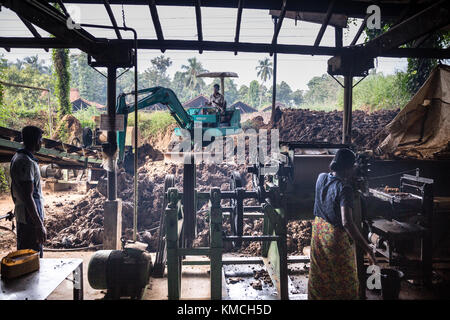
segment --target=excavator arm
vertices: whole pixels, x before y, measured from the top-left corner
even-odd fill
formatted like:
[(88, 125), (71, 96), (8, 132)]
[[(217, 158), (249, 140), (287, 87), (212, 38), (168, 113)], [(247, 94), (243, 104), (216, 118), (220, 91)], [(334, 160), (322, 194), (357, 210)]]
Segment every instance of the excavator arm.
[[(170, 89), (162, 87), (153, 87), (137, 91), (139, 95), (148, 93), (149, 94), (137, 101), (137, 110), (159, 103), (163, 104), (168, 107), (170, 113), (174, 118), (179, 126), (184, 129), (188, 130), (192, 132), (194, 125), (193, 119), (185, 110), (173, 91)], [(119, 156), (119, 160), (123, 160), (125, 147), (126, 134), (126, 130), (128, 119), (128, 114), (135, 111), (136, 106), (134, 104), (126, 104), (126, 95), (134, 95), (134, 92), (126, 94), (119, 94), (116, 113), (119, 114), (124, 114), (124, 131), (119, 132), (118, 136)]]

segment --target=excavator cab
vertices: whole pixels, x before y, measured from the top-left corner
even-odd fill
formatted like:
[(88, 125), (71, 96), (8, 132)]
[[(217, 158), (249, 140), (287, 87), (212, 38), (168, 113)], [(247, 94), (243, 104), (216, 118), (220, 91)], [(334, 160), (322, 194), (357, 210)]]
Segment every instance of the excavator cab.
[[(205, 105), (207, 106), (192, 107), (187, 109), (187, 113), (192, 117), (194, 122), (201, 123), (203, 131), (213, 128), (217, 128), (223, 136), (237, 133), (237, 130), (241, 129), (240, 122), (240, 109), (226, 107), (224, 114), (222, 114), (218, 108), (212, 105)], [(229, 77), (239, 77), (235, 72), (209, 72), (198, 74), (197, 77), (221, 78), (221, 93), (224, 97), (224, 78)], [(176, 136), (181, 136), (181, 130), (176, 127), (175, 132)]]

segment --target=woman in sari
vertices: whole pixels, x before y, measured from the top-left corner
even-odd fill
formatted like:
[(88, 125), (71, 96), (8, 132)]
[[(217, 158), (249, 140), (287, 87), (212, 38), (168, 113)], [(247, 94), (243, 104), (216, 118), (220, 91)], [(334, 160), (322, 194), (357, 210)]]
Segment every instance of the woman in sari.
[(316, 184), (314, 211), (315, 218), (312, 229), (311, 252), (311, 257), (308, 286), (308, 299), (319, 300), (345, 300), (358, 299), (358, 280), (355, 253), (353, 241), (367, 252), (371, 264), (375, 264), (376, 260), (373, 252), (353, 221), (352, 217), (353, 199), (353, 191), (350, 183), (354, 170), (355, 155), (350, 149), (339, 149), (330, 165), (331, 173), (321, 173), (318, 178)]

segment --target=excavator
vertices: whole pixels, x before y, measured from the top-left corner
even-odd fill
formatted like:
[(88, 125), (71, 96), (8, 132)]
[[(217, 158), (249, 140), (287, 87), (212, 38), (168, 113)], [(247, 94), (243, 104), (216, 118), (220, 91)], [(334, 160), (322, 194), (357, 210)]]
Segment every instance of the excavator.
[[(137, 95), (146, 95), (138, 100), (137, 106), (138, 110), (145, 108), (158, 103), (165, 105), (174, 119), (175, 119), (179, 127), (175, 128), (175, 135), (182, 136), (182, 129), (187, 130), (193, 138), (194, 125), (201, 124), (202, 134), (209, 129), (217, 130), (217, 134), (223, 136), (234, 134), (241, 128), (240, 121), (240, 109), (232, 108), (227, 108), (224, 114), (221, 114), (217, 108), (213, 106), (205, 106), (193, 107), (186, 110), (182, 105), (176, 95), (171, 89), (162, 87), (153, 87), (139, 90)], [(117, 105), (116, 114), (124, 114), (124, 128), (127, 128), (128, 114), (135, 111), (135, 104), (126, 104), (126, 99), (127, 95), (134, 95), (134, 92), (129, 93), (123, 93), (119, 95)], [(124, 159), (126, 135), (126, 130), (118, 132), (119, 161)], [(232, 73), (228, 72), (213, 73), (198, 75), (205, 77), (230, 77)], [(223, 88), (223, 80), (222, 83), (222, 94), (224, 93)], [(209, 142), (204, 142), (205, 147)]]
[[(181, 129), (187, 130), (193, 138), (194, 127), (201, 125), (203, 135), (206, 130), (213, 130), (212, 136), (219, 135), (223, 136), (236, 134), (241, 127), (240, 122), (241, 118), (240, 113), (240, 109), (227, 107), (225, 113), (221, 113), (215, 106), (207, 105), (185, 109), (173, 91), (168, 88), (158, 86), (139, 90), (137, 95), (142, 97), (137, 102), (137, 110), (146, 108), (159, 103), (165, 105), (178, 126), (174, 131), (176, 136), (182, 136), (183, 132)], [(118, 148), (119, 150), (118, 159), (120, 163), (124, 160), (125, 152), (131, 150), (125, 146), (127, 132), (128, 114), (134, 112), (136, 107), (133, 103), (126, 103), (127, 96), (134, 95), (134, 91), (129, 93), (122, 93), (117, 97), (116, 115), (124, 115), (124, 125), (125, 131), (118, 131)], [(94, 134), (88, 127), (83, 130), (83, 144), (87, 146), (101, 144), (101, 139), (97, 139), (101, 131), (97, 128)], [(203, 77), (220, 78), (222, 86), (222, 95), (224, 95), (224, 77), (237, 77), (237, 74), (232, 72), (211, 72), (197, 75), (197, 77)], [(212, 141), (204, 141), (202, 147), (206, 146)]]

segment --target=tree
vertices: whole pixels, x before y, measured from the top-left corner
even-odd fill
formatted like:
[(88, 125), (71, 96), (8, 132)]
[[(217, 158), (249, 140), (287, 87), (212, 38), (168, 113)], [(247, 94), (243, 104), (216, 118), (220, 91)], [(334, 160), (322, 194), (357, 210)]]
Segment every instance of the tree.
[[(83, 52), (80, 54), (74, 54), (70, 56), (71, 84), (71, 88), (78, 88), (81, 97), (90, 101), (97, 102), (105, 105), (107, 102), (107, 82), (105, 77), (104, 77), (87, 64), (87, 54)], [(123, 77), (129, 76), (127, 71), (127, 74), (125, 74), (118, 79), (118, 83), (124, 82)]]
[(302, 104), (304, 100), (303, 96), (303, 92), (300, 90), (298, 89), (291, 94), (291, 98), (296, 106), (298, 106)]
[[(314, 77), (307, 83), (308, 91), (304, 95), (304, 100), (306, 104), (313, 107), (318, 106), (322, 106), (325, 104), (336, 104), (338, 95), (341, 89), (340, 85), (328, 74), (324, 74), (319, 77)], [(342, 77), (338, 77), (340, 80), (342, 83)]]
[(69, 64), (70, 66), (69, 57), (69, 49), (53, 49), (52, 52), (53, 65), (55, 74), (55, 93), (59, 103), (58, 106), (58, 115), (60, 119), (67, 114), (71, 114), (72, 110), (70, 100), (70, 79)]
[(250, 82), (250, 84), (247, 96), (248, 97), (247, 100), (250, 105), (254, 107), (257, 106), (259, 107), (258, 103), (259, 93), (260, 88), (259, 84), (257, 80), (254, 80)]
[(288, 84), (284, 81), (283, 81), (278, 85), (277, 83), (277, 96), (278, 100), (288, 105), (292, 104), (291, 103), (291, 98), (292, 90)]
[(239, 96), (241, 101), (247, 103), (249, 103), (248, 98), (248, 92), (249, 88), (245, 85), (241, 85), (238, 91), (238, 96)]
[[(432, 71), (439, 63), (439, 59), (417, 58), (408, 58), (408, 64), (406, 78), (406, 87), (410, 94), (415, 94), (420, 88), (426, 80)], [(435, 33), (422, 43), (422, 47), (429, 48), (438, 48), (442, 49), (448, 47), (450, 43), (450, 33), (447, 31), (441, 31)], [(407, 47), (411, 47), (410, 43)]]
[[(265, 58), (264, 60), (260, 60), (258, 61), (258, 65), (256, 68), (257, 72), (258, 70), (257, 75), (262, 81), (261, 85), (264, 85), (267, 80), (270, 79), (273, 73), (272, 62), (270, 62), (269, 58)], [(262, 96), (263, 90), (260, 90), (260, 101), (259, 105), (261, 106), (262, 102)]]
[(169, 57), (165, 58), (163, 54), (151, 60), (151, 67), (144, 71), (144, 73), (142, 76), (142, 82), (145, 83), (145, 87), (152, 87), (157, 86), (170, 87), (170, 78), (167, 74), (167, 69), (172, 65), (172, 61)]
[(196, 75), (203, 72), (207, 72), (207, 70), (203, 68), (202, 64), (194, 57), (188, 59), (188, 64), (186, 65), (182, 65), (181, 67), (183, 71), (184, 69), (185, 80), (185, 84), (188, 89), (195, 91), (200, 91), (203, 86), (204, 86), (204, 82), (203, 80), (196, 77)]

